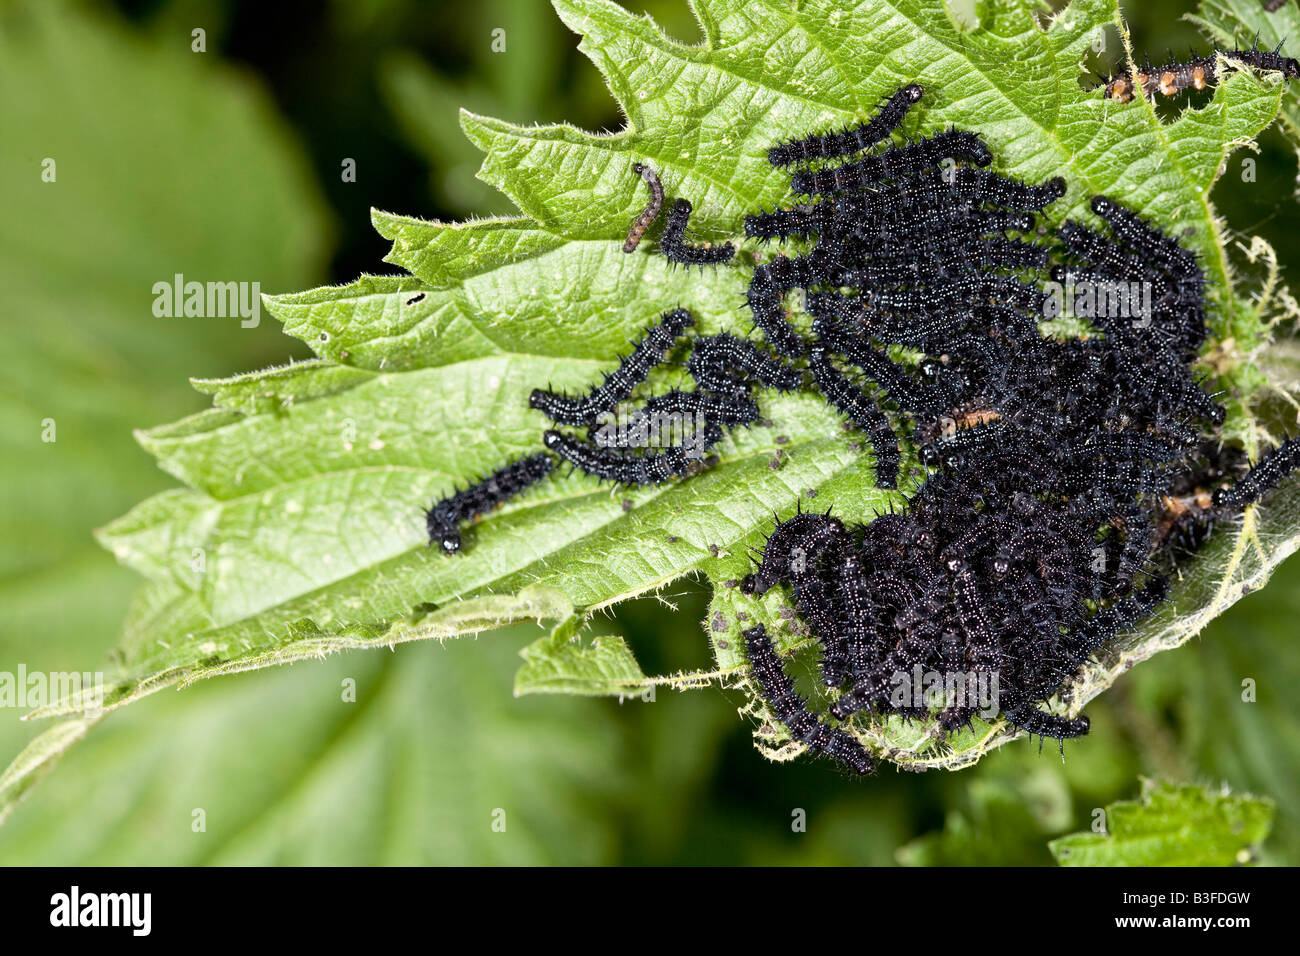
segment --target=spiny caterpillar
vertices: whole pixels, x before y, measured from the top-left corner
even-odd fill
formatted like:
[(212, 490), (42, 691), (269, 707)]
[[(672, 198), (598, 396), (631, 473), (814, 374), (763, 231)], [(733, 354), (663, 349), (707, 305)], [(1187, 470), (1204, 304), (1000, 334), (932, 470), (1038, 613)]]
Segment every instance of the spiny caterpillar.
[(792, 184), (795, 192), (806, 195), (826, 195), (869, 185), (882, 180), (905, 177), (937, 166), (945, 159), (963, 160), (982, 167), (991, 163), (992, 156), (987, 147), (977, 135), (967, 131), (952, 129), (919, 141), (896, 147), (842, 165), (816, 171), (802, 170), (793, 175)]
[(772, 166), (784, 166), (819, 159), (838, 157), (865, 150), (889, 137), (898, 126), (912, 105), (920, 101), (924, 92), (920, 84), (910, 84), (899, 89), (889, 97), (870, 120), (855, 127), (847, 127), (841, 131), (810, 136), (772, 147), (767, 153)]
[(1183, 62), (1173, 61), (1155, 68), (1148, 62), (1138, 71), (1123, 70), (1104, 83), (1105, 96), (1122, 103), (1129, 102), (1140, 87), (1147, 98), (1153, 98), (1156, 93), (1170, 98), (1188, 89), (1202, 90), (1216, 83), (1218, 58), (1222, 56), (1260, 70), (1280, 73), (1286, 80), (1300, 78), (1300, 61), (1280, 55), (1281, 42), (1271, 51), (1259, 50), (1257, 40), (1249, 50), (1217, 48), (1207, 56), (1194, 57)]
[(717, 246), (700, 246), (687, 243), (684, 239), (692, 209), (691, 203), (685, 199), (677, 199), (670, 208), (660, 240), (660, 249), (668, 260), (675, 264), (698, 265), (719, 265), (730, 260), (735, 255), (735, 248), (729, 241)]
[(1216, 489), (1213, 500), (1214, 506), (1220, 510), (1239, 511), (1254, 503), (1300, 466), (1300, 438), (1292, 437), (1266, 454), (1258, 463), (1232, 486)]
[(601, 413), (611, 410), (629, 397), (637, 386), (644, 382), (652, 369), (659, 364), (674, 342), (693, 321), (689, 311), (677, 309), (663, 315), (659, 323), (647, 329), (646, 334), (635, 346), (632, 352), (622, 359), (614, 372), (605, 375), (602, 383), (581, 396), (572, 397), (537, 388), (530, 395), (530, 406), (541, 411), (559, 425), (593, 425)]
[(900, 460), (898, 442), (887, 417), (874, 400), (853, 383), (832, 363), (824, 344), (819, 343), (811, 349), (809, 356), (809, 368), (820, 391), (831, 405), (846, 416), (868, 436), (875, 452), (876, 460), (876, 485), (886, 488), (895, 488)]
[(806, 703), (799, 697), (790, 678), (786, 675), (764, 626), (760, 624), (743, 633), (751, 672), (760, 692), (771, 708), (774, 716), (783, 723), (796, 739), (818, 752), (824, 753), (860, 774), (870, 773), (875, 765), (873, 758), (854, 737), (842, 730), (828, 726), (808, 711)]
[(474, 519), (495, 509), (546, 477), (554, 467), (554, 460), (546, 453), (537, 453), (523, 458), (494, 472), (468, 487), (437, 502), (426, 513), (426, 528), (431, 543), (437, 542), (445, 553), (455, 553), (461, 549), (460, 522)]
[(544, 433), (543, 440), (545, 447), (582, 471), (603, 480), (630, 486), (657, 484), (688, 473), (700, 465), (707, 453), (722, 437), (721, 426), (712, 422), (705, 422), (701, 430), (688, 437), (680, 444), (639, 453), (627, 449), (596, 446), (552, 429)]
[(688, 359), (688, 370), (700, 388), (723, 393), (748, 393), (754, 384), (784, 392), (790, 392), (800, 387), (804, 378), (799, 371), (764, 351), (752, 342), (727, 333), (712, 336), (697, 340)]

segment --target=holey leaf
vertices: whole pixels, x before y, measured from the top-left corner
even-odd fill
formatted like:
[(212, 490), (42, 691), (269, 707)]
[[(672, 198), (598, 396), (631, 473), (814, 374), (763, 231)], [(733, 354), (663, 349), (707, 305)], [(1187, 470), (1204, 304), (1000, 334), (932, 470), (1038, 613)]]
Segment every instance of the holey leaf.
[[(927, 96), (904, 124), (909, 136), (956, 125), (982, 134), (1000, 171), (1035, 183), (1062, 174), (1070, 192), (1051, 207), (1050, 225), (1068, 216), (1095, 224), (1086, 201), (1105, 192), (1180, 235), (1202, 255), (1212, 293), (1213, 331), (1206, 365), (1229, 395), (1228, 438), (1257, 453), (1261, 437), (1249, 409), (1273, 390), (1260, 370), (1276, 288), (1268, 251), (1257, 247), (1236, 292), (1225, 231), (1208, 198), (1224, 161), (1277, 118), (1282, 89), (1275, 77), (1228, 74), (1207, 105), (1163, 122), (1147, 102), (1112, 103), (1080, 81), (1099, 35), (1124, 36), (1115, 0), (1078, 0), (1053, 17), (1029, 0), (979, 6), (979, 23), (955, 19), (941, 0), (695, 0), (704, 42), (683, 44), (608, 0), (554, 0), (628, 116), (624, 131), (598, 135), (564, 125), (521, 127), (465, 112), (460, 124), (486, 155), (480, 176), (516, 203), (520, 217), (447, 224), (376, 212), (373, 218), (403, 274), (268, 299), (268, 307), (319, 360), (196, 385), (214, 398), (211, 411), (140, 433), (141, 444), (186, 487), (150, 499), (99, 533), (104, 546), (148, 579), (127, 622), (105, 710), (172, 684), (354, 648), (468, 634), (524, 619), (557, 621), (558, 631), (530, 646), (516, 691), (633, 694), (656, 683), (685, 688), (715, 682), (744, 689), (762, 750), (782, 760), (800, 751), (748, 688), (740, 629), (763, 621), (785, 651), (802, 643), (777, 590), (756, 601), (725, 585), (742, 576), (773, 520), (804, 504), (862, 521), (903, 497), (874, 487), (872, 450), (814, 395), (759, 394), (765, 424), (727, 436), (714, 466), (686, 480), (638, 490), (612, 489), (580, 474), (555, 476), (470, 528), (464, 553), (451, 559), (425, 543), (421, 510), (439, 496), (514, 457), (537, 450), (546, 420), (526, 402), (532, 387), (580, 388), (599, 378), (648, 322), (679, 305), (695, 313), (699, 333), (751, 330), (741, 297), (759, 250), (745, 243), (735, 262), (712, 272), (673, 270), (656, 250), (655, 231), (632, 256), (620, 244), (647, 195), (631, 164), (651, 162), (671, 195), (691, 198), (699, 239), (740, 241), (744, 215), (789, 199), (789, 176), (766, 163), (766, 147), (787, 137), (868, 117), (883, 95), (912, 80), (924, 84)], [(1184, 642), (1295, 549), (1299, 501), (1286, 490), (1221, 534), (1183, 576), (1168, 607), (1081, 675), (1056, 706), (1073, 714), (1135, 662)], [(635, 595), (655, 592), (683, 576), (706, 577), (716, 588), (706, 627), (716, 662), (707, 672), (647, 677), (622, 641), (583, 637), (590, 615)], [(966, 766), (1014, 734), (998, 720), (940, 744), (924, 726), (861, 718), (851, 726), (869, 748), (908, 768)], [(87, 701), (65, 700), (38, 713), (79, 719)]]

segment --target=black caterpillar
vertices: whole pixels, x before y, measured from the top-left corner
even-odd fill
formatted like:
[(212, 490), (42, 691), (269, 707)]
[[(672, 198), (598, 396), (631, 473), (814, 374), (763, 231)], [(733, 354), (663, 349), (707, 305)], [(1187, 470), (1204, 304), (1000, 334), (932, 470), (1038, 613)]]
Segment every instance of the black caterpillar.
[(753, 384), (783, 392), (794, 391), (802, 385), (803, 377), (800, 372), (779, 359), (765, 352), (753, 343), (727, 333), (723, 333), (696, 341), (688, 361), (689, 372), (700, 388), (725, 393), (748, 393)]
[(635, 388), (646, 380), (652, 369), (662, 362), (664, 355), (693, 321), (691, 314), (682, 308), (664, 314), (659, 323), (649, 328), (630, 354), (623, 358), (614, 372), (606, 374), (601, 384), (582, 396), (571, 397), (538, 388), (530, 394), (530, 406), (541, 411), (559, 425), (589, 425), (595, 423), (600, 414), (613, 408), (630, 396)]
[(867, 149), (888, 138), (901, 122), (909, 109), (923, 97), (923, 88), (918, 84), (910, 84), (899, 89), (887, 99), (873, 118), (860, 125), (837, 132), (810, 136), (773, 147), (768, 152), (768, 159), (773, 166), (784, 166), (818, 159), (838, 157)]
[(703, 390), (687, 391), (675, 389), (650, 398), (622, 422), (611, 412), (587, 430), (590, 437), (598, 447), (651, 447), (663, 432), (683, 423), (710, 422), (721, 425), (742, 425), (752, 423), (759, 418), (758, 406), (746, 395), (708, 392)]
[(662, 483), (692, 471), (722, 437), (721, 426), (711, 422), (705, 424), (703, 430), (680, 444), (664, 449), (637, 454), (624, 449), (602, 448), (553, 430), (544, 432), (543, 442), (546, 447), (580, 470), (604, 480), (632, 486)]
[(720, 265), (730, 260), (735, 254), (735, 248), (729, 241), (717, 246), (701, 246), (688, 243), (684, 239), (692, 209), (691, 203), (684, 199), (677, 199), (670, 208), (660, 240), (660, 249), (671, 263), (691, 265)]
[(486, 514), (540, 481), (549, 474), (554, 466), (554, 461), (549, 455), (538, 453), (523, 458), (494, 472), (465, 489), (439, 501), (427, 512), (426, 527), (431, 543), (437, 542), (445, 553), (455, 553), (461, 549), (460, 523)]
[(785, 673), (764, 626), (760, 624), (744, 632), (751, 672), (762, 694), (776, 716), (797, 740), (820, 752), (825, 753), (860, 774), (870, 773), (875, 767), (874, 760), (856, 739), (844, 731), (824, 724), (808, 711), (806, 705), (796, 692), (793, 683)]
[(814, 345), (809, 356), (809, 367), (817, 386), (830, 404), (847, 417), (870, 438), (876, 457), (876, 485), (891, 489), (896, 486), (900, 457), (897, 439), (887, 417), (874, 401), (835, 367), (825, 345), (820, 343)]
[(1290, 438), (1267, 454), (1249, 471), (1233, 485), (1216, 489), (1213, 499), (1214, 506), (1221, 511), (1237, 512), (1254, 503), (1300, 466), (1300, 438)]
[(806, 195), (825, 195), (865, 186), (884, 180), (901, 178), (938, 166), (943, 160), (952, 159), (968, 161), (982, 168), (990, 163), (993, 158), (986, 145), (973, 133), (954, 129), (899, 147), (892, 147), (881, 153), (828, 169), (796, 172), (791, 181), (795, 192)]

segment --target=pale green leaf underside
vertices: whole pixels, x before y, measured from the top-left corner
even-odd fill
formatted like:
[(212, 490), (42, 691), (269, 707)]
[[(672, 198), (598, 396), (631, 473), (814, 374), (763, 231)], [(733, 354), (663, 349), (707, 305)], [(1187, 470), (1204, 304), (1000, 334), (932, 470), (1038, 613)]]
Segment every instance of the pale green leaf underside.
[(1050, 842), (1049, 847), (1059, 863), (1068, 866), (1233, 866), (1254, 860), (1256, 847), (1269, 835), (1275, 809), (1271, 800), (1244, 795), (1214, 792), (1195, 785), (1180, 786), (1144, 780), (1139, 801), (1114, 803), (1106, 808), (1106, 833), (1078, 832)]
[[(100, 533), (105, 546), (148, 579), (128, 620), (111, 707), (167, 685), (300, 656), (543, 617), (562, 622), (700, 572), (717, 585), (743, 575), (774, 514), (788, 515), (801, 502), (857, 520), (902, 499), (874, 487), (871, 450), (814, 396), (761, 396), (767, 426), (736, 433), (721, 443), (717, 467), (681, 483), (629, 492), (576, 475), (551, 479), (473, 528), (465, 555), (450, 559), (425, 547), (421, 508), (456, 485), (536, 448), (546, 420), (526, 404), (536, 385), (577, 388), (599, 377), (645, 324), (678, 305), (693, 310), (701, 333), (750, 329), (741, 302), (754, 251), (744, 248), (733, 267), (688, 276), (655, 253), (654, 231), (634, 256), (621, 253), (621, 238), (646, 199), (632, 162), (649, 159), (671, 194), (689, 196), (700, 213), (692, 228), (707, 238), (738, 237), (744, 214), (787, 198), (788, 177), (765, 162), (766, 147), (796, 131), (820, 129), (870, 115), (882, 95), (911, 80), (925, 84), (927, 98), (905, 127), (912, 136), (954, 124), (981, 132), (994, 151), (997, 169), (1033, 182), (1064, 174), (1071, 189), (1051, 213), (1091, 221), (1087, 198), (1109, 193), (1173, 229), (1190, 229), (1211, 280), (1216, 329), (1236, 343), (1222, 382), (1234, 392), (1230, 431), (1254, 447), (1256, 434), (1243, 410), (1261, 381), (1250, 359), (1266, 340), (1257, 304), (1232, 295), (1228, 260), (1207, 194), (1228, 152), (1259, 134), (1278, 114), (1279, 84), (1244, 72), (1225, 79), (1207, 107), (1162, 126), (1147, 103), (1116, 104), (1079, 87), (1080, 65), (1099, 29), (1121, 27), (1113, 0), (1080, 0), (1041, 26), (1030, 3), (1004, 3), (972, 32), (961, 32), (939, 1), (788, 4), (782, 0), (697, 0), (705, 43), (684, 46), (606, 0), (554, 0), (630, 118), (625, 131), (599, 136), (565, 126), (523, 128), (465, 113), (462, 127), (487, 155), (480, 175), (512, 198), (526, 216), (446, 225), (376, 212), (373, 223), (394, 245), (388, 259), (411, 273), (268, 299), (268, 306), (321, 360), (197, 386), (214, 396), (214, 410), (141, 434), (141, 442), (186, 488), (147, 501)], [(708, 628), (717, 664), (708, 674), (646, 677), (620, 642), (544, 639), (530, 648), (516, 690), (627, 694), (655, 683), (693, 687), (708, 679), (743, 682), (742, 625), (764, 620), (785, 645), (797, 644), (774, 593), (760, 603), (718, 586)], [(1292, 499), (1279, 494), (1271, 511), (1248, 520), (1249, 536), (1224, 534), (1188, 574), (1175, 605), (1089, 674), (1069, 705), (1075, 711), (1133, 662), (1186, 640), (1294, 548)], [(963, 766), (1009, 737), (997, 723), (937, 745), (924, 727), (883, 723), (856, 727), (871, 748), (910, 766)], [(455, 624), (457, 601), (513, 594), (492, 615)], [(755, 703), (762, 747), (781, 757), (797, 752)], [(522, 599), (526, 587), (565, 597), (542, 603)], [(76, 715), (76, 701), (45, 711)]]
[(24, 796), (53, 766), (67, 749), (77, 742), (97, 722), (97, 718), (81, 717), (58, 722), (29, 742), (0, 776), (0, 823), (4, 822)]

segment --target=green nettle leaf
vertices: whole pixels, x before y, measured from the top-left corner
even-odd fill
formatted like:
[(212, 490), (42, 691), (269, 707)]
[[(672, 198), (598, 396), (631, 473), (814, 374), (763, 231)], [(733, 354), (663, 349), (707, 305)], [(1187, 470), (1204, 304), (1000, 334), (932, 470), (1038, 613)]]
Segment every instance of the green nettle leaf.
[(1270, 799), (1212, 791), (1193, 785), (1176, 785), (1144, 779), (1139, 800), (1114, 803), (1105, 808), (1105, 832), (1077, 832), (1048, 843), (1058, 863), (1067, 866), (1229, 866), (1253, 862), (1258, 857), (1258, 848), (1270, 831), (1275, 809)]
[[(613, 491), (580, 474), (554, 478), (475, 525), (455, 559), (426, 547), (421, 509), (454, 487), (538, 446), (546, 420), (526, 402), (533, 387), (581, 388), (599, 378), (646, 324), (673, 307), (690, 308), (702, 334), (751, 327), (741, 296), (755, 259), (747, 245), (731, 266), (703, 273), (672, 269), (650, 240), (629, 256), (620, 243), (647, 195), (631, 164), (650, 161), (671, 193), (694, 202), (693, 228), (704, 240), (739, 239), (744, 215), (789, 198), (789, 175), (767, 164), (766, 147), (791, 135), (863, 119), (897, 86), (919, 80), (928, 94), (906, 126), (913, 135), (956, 125), (982, 134), (1000, 171), (1035, 183), (1062, 174), (1070, 186), (1049, 217), (1095, 222), (1086, 201), (1098, 192), (1114, 196), (1184, 237), (1201, 254), (1210, 283), (1214, 337), (1206, 365), (1229, 395), (1228, 437), (1256, 453), (1262, 436), (1251, 411), (1263, 395), (1292, 383), (1262, 373), (1276, 301), (1286, 301), (1267, 250), (1252, 247), (1251, 295), (1238, 294), (1210, 191), (1230, 151), (1247, 145), (1279, 115), (1280, 80), (1243, 71), (1226, 76), (1207, 105), (1164, 123), (1149, 103), (1114, 104), (1082, 85), (1083, 64), (1104, 32), (1125, 36), (1115, 0), (1077, 0), (1051, 18), (1032, 0), (980, 6), (960, 20), (939, 0), (791, 3), (786, 0), (694, 0), (705, 41), (684, 45), (608, 0), (553, 0), (629, 118), (625, 131), (600, 136), (565, 125), (523, 127), (463, 112), (462, 129), (486, 155), (479, 177), (512, 199), (521, 216), (446, 224), (375, 212), (373, 225), (394, 244), (387, 260), (408, 273), (267, 299), (267, 306), (319, 360), (197, 386), (214, 397), (212, 410), (140, 434), (141, 443), (186, 487), (152, 498), (99, 533), (102, 544), (148, 579), (129, 616), (105, 706), (108, 711), (165, 687), (342, 649), (468, 634), (522, 620), (553, 620), (558, 629), (526, 650), (517, 693), (635, 694), (659, 684), (682, 688), (718, 682), (747, 687), (740, 629), (762, 621), (784, 650), (807, 656), (776, 591), (754, 600), (723, 584), (741, 577), (773, 521), (806, 501), (855, 521), (902, 502), (900, 493), (875, 488), (869, 450), (816, 395), (760, 396), (766, 425), (728, 435), (715, 468), (667, 486)], [(1073, 715), (1135, 663), (1186, 641), (1296, 549), (1300, 499), (1285, 490), (1221, 535), (1183, 573), (1170, 605), (1077, 678), (1057, 706)], [(581, 636), (591, 614), (689, 575), (716, 585), (706, 625), (716, 664), (709, 672), (647, 677), (622, 641)], [(927, 726), (859, 716), (851, 728), (869, 748), (908, 768), (967, 766), (1015, 735), (999, 719), (940, 742)], [(787, 760), (801, 751), (755, 697), (749, 706), (761, 750)], [(38, 713), (79, 719), (82, 702), (67, 699)]]

